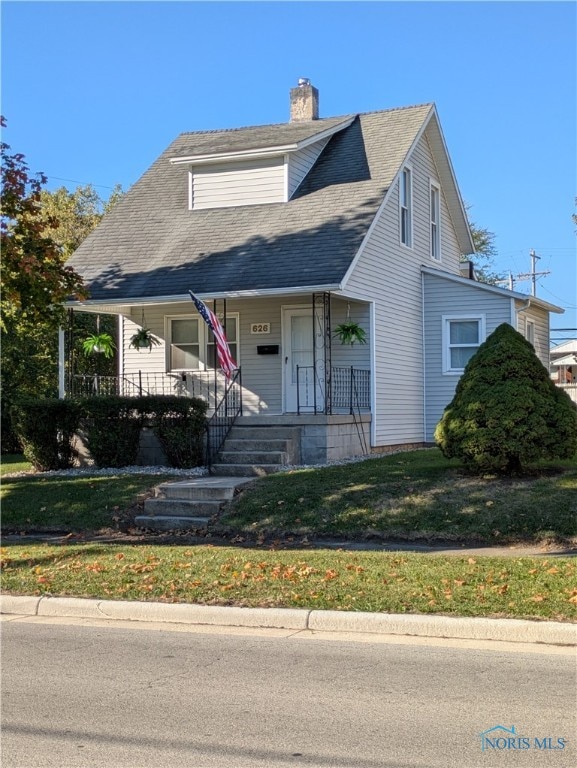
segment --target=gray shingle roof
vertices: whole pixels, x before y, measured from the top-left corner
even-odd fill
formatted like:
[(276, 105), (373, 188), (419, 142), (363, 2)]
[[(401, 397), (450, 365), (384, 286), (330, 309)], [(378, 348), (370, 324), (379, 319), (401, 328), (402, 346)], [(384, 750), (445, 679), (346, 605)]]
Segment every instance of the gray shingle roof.
[(279, 289), (337, 284), (345, 275), (391, 183), (433, 105), (425, 105), (358, 115), (351, 125), (333, 136), (296, 194), (290, 202), (188, 211), (188, 166), (170, 164), (169, 159), (181, 155), (234, 151), (296, 142), (346, 121), (346, 116), (302, 124), (284, 124), (206, 133), (184, 133), (176, 139), (82, 244), (68, 263), (84, 276), (93, 301), (114, 301), (185, 295), (188, 289), (205, 296), (237, 291)]

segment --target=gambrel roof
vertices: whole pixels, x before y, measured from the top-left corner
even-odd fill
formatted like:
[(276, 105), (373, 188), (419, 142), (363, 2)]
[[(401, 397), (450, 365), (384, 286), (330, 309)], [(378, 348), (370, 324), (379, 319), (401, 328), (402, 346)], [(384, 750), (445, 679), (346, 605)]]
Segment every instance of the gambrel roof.
[[(173, 142), (77, 250), (69, 263), (84, 276), (93, 302), (126, 302), (186, 297), (189, 289), (203, 297), (284, 292), (306, 289), (336, 290), (341, 284), (385, 196), (410, 153), (425, 129), (435, 158), (462, 251), (469, 254), (473, 249), (464, 210), (441, 134), (434, 105), (424, 105), (303, 122), (184, 134)], [(329, 137), (328, 143), (294, 195), (286, 202), (195, 210), (189, 210), (188, 177), (191, 162), (210, 156), (249, 154), (259, 150), (293, 148)]]

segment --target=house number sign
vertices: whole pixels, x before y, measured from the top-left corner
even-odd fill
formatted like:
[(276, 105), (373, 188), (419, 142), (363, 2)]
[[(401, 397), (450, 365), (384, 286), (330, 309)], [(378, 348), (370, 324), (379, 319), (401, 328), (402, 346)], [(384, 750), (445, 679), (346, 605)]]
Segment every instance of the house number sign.
[(270, 322), (265, 322), (261, 323), (251, 323), (250, 330), (251, 334), (270, 334)]

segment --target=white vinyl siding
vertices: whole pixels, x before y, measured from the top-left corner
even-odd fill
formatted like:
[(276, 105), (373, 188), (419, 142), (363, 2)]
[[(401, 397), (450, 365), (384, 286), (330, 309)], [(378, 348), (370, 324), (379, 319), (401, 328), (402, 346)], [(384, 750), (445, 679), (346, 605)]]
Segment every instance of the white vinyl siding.
[[(549, 368), (549, 337), (550, 333), (549, 324), (550, 316), (547, 311), (533, 305), (526, 307), (524, 302), (516, 301), (515, 308), (517, 312), (516, 329), (519, 332), (532, 343), (536, 353), (540, 360), (547, 369)], [(528, 338), (528, 323), (533, 323), (533, 341)]]
[[(374, 404), (374, 446), (383, 446), (424, 442), (424, 393), (421, 265), (430, 267), (430, 218), (429, 211), (430, 179), (438, 176), (427, 140), (424, 136), (410, 156), (413, 173), (413, 250), (408, 250), (400, 244), (400, 227), (399, 184), (393, 185), (389, 198), (346, 284), (346, 292), (360, 300), (374, 302), (375, 367), (372, 382)], [(443, 241), (443, 260), (437, 267), (458, 276), (460, 252), (454, 229), (441, 188), (440, 206)]]
[(257, 160), (224, 162), (207, 165), (199, 165), (192, 168), (189, 175), (190, 191), (189, 207), (194, 210), (200, 209), (230, 207), (282, 202), (286, 200), (285, 185), (285, 165), (282, 156)]
[(440, 276), (424, 274), (424, 318), (425, 362), (424, 366), (426, 431), (426, 441), (432, 441), (435, 427), (442, 415), (445, 408), (453, 398), (460, 375), (446, 375), (443, 371), (443, 317), (460, 315), (462, 319), (483, 317), (485, 325), (483, 339), (487, 337), (503, 322), (511, 323), (511, 302), (508, 296), (495, 294), (483, 288), (481, 284), (471, 281), (464, 283), (458, 283)]
[(304, 179), (314, 164), (329, 140), (330, 137), (288, 155), (288, 199), (290, 199)]

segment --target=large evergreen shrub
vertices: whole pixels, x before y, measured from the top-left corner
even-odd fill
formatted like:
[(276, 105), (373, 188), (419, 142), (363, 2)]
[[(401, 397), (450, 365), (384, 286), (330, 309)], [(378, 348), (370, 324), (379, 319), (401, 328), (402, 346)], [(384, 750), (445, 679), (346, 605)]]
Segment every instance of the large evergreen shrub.
[(21, 445), (25, 456), (32, 464), (34, 468), (40, 471), (56, 470), (71, 467), (77, 454), (73, 446), (75, 433), (78, 427), (80, 412), (77, 404), (67, 400), (55, 399), (26, 398), (19, 401), (11, 407), (10, 411), (13, 427)]
[(174, 467), (189, 468), (202, 465), (204, 456), (204, 436), (206, 420), (207, 403), (202, 399), (174, 396), (150, 396), (138, 398), (138, 407), (145, 419), (145, 423), (149, 424), (163, 449), (169, 464)]
[(537, 357), (531, 344), (508, 324), (502, 324), (488, 337), (468, 363), (456, 389), (455, 396), (446, 409), (435, 431), (435, 440), (446, 457), (458, 457), (469, 468), (479, 472), (493, 471), (500, 473), (518, 472), (528, 465), (542, 459), (571, 458), (577, 450), (577, 409), (568, 396), (552, 382), (548, 372)]

